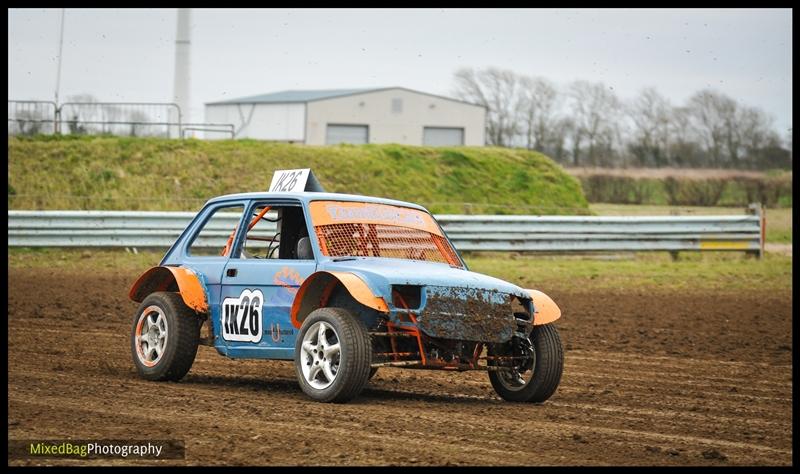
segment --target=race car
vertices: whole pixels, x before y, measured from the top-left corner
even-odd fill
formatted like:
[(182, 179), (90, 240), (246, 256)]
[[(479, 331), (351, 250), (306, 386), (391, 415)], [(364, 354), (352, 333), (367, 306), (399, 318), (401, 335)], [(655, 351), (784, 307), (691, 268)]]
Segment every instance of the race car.
[[(346, 402), (358, 396), (379, 368), (394, 367), (459, 371), (485, 370), (497, 395), (508, 401), (541, 403), (551, 397), (559, 385), (563, 368), (563, 348), (554, 323), (562, 312), (549, 296), (470, 270), (437, 221), (424, 207), (406, 202), (365, 196), (316, 192), (266, 192), (225, 195), (209, 200), (186, 227), (157, 266), (145, 271), (131, 287), (128, 297), (140, 304), (134, 316), (130, 338), (131, 356), (140, 376), (149, 380), (180, 380), (190, 370), (200, 344), (213, 346), (221, 355), (237, 359), (292, 360), (301, 391), (318, 402)], [(204, 323), (207, 336), (200, 337)]]

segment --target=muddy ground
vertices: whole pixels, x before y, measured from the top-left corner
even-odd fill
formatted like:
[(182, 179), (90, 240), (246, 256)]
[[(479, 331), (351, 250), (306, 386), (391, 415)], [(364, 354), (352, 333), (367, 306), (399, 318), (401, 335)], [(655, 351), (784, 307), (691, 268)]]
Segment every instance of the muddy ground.
[(126, 291), (136, 275), (106, 270), (96, 274), (9, 268), (8, 331), (8, 434), (10, 439), (42, 438), (185, 439), (186, 461), (119, 461), (9, 460), (9, 464), (173, 464), (294, 465), (426, 464), (537, 465), (679, 465), (792, 464), (791, 292), (672, 292), (622, 289), (615, 293), (594, 293), (579, 289), (548, 290), (564, 311), (558, 326), (565, 345), (565, 372), (558, 392), (544, 405), (503, 403), (493, 391), (484, 372), (455, 373), (382, 368), (359, 399), (343, 406), (309, 402), (297, 386), (291, 362), (227, 360), (210, 347), (201, 347), (191, 373), (180, 383), (147, 382), (136, 377), (129, 351), (129, 332), (135, 304), (126, 299)]

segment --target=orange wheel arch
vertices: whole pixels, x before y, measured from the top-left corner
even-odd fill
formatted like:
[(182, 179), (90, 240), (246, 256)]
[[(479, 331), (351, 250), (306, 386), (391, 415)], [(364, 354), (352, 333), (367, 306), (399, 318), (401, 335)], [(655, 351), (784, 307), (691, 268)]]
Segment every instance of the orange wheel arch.
[(537, 290), (528, 289), (527, 291), (532, 299), (535, 310), (534, 317), (534, 325), (542, 325), (550, 323), (560, 318), (561, 316), (561, 310), (553, 300), (549, 296), (542, 292)]
[(179, 292), (186, 306), (199, 313), (207, 313), (209, 308), (205, 290), (199, 278), (191, 269), (183, 267), (156, 266), (149, 269), (138, 278), (129, 291), (129, 298), (136, 302), (141, 302), (149, 294), (158, 291), (175, 291)]
[(305, 317), (312, 311), (325, 305), (333, 289), (340, 284), (345, 287), (351, 296), (360, 303), (379, 312), (389, 313), (388, 305), (382, 297), (375, 295), (369, 287), (361, 278), (354, 274), (346, 272), (338, 272), (320, 271), (306, 278), (296, 294), (291, 310), (291, 321), (293, 326), (299, 330)]

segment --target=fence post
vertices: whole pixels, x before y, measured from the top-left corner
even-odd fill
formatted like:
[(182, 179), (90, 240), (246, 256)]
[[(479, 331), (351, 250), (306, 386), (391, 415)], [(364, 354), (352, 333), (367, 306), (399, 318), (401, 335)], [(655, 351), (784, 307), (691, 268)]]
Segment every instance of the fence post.
[(182, 117), (182, 111), (179, 105), (175, 104), (176, 109), (177, 107), (178, 117), (178, 128), (179, 134), (181, 139), (185, 138), (185, 136), (183, 132)]
[[(669, 252), (672, 261), (675, 262), (679, 261), (679, 251), (675, 250)], [(670, 215), (674, 216), (678, 216), (681, 214), (679, 209), (673, 208), (671, 208), (669, 212), (670, 212)]]
[(55, 104), (54, 115), (54, 134), (56, 135), (60, 135), (61, 129), (60, 119), (61, 113), (61, 106), (57, 104)]
[(759, 245), (759, 249), (756, 256), (760, 259), (763, 258), (765, 244), (766, 224), (766, 211), (761, 203), (751, 203), (746, 210), (749, 214), (755, 215), (759, 217), (760, 229)]

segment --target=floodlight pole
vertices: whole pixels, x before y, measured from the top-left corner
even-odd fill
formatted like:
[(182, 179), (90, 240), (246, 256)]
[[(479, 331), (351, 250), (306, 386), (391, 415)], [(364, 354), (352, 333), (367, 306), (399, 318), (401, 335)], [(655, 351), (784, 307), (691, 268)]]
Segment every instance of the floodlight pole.
[(58, 134), (60, 131), (58, 112), (59, 108), (59, 96), (61, 75), (64, 31), (65, 8), (61, 8), (61, 13), (58, 56), (57, 68), (57, 72), (55, 92), (56, 114), (54, 126), (55, 133)]

